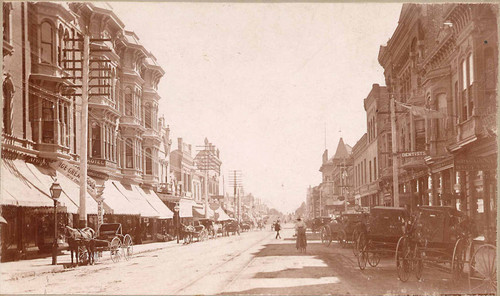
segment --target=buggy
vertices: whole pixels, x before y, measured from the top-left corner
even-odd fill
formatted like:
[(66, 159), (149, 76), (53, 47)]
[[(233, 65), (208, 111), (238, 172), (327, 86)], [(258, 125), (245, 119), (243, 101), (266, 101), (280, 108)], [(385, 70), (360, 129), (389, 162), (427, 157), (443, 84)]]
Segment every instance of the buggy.
[(405, 208), (391, 207), (380, 207), (378, 206), (371, 209), (366, 224), (359, 227), (359, 233), (356, 244), (358, 267), (363, 271), (366, 267), (366, 263), (373, 267), (378, 265), (382, 256), (396, 252), (400, 238), (404, 233), (405, 226), (409, 219), (409, 213)]
[(472, 221), (463, 213), (452, 207), (440, 206), (420, 206), (413, 218), (407, 232), (400, 239), (396, 254), (396, 262), (399, 279), (404, 282), (408, 280), (411, 272), (414, 272), (417, 279), (421, 279), (424, 266), (431, 265), (425, 263), (434, 263), (434, 266), (445, 266), (454, 281), (462, 280), (465, 275), (468, 262), (468, 270), (469, 286), (472, 293), (487, 293), (496, 291), (496, 247), (480, 241), (475, 241), (471, 239), (474, 235), (475, 230)]
[(101, 258), (103, 251), (110, 251), (110, 255), (113, 262), (117, 262), (120, 261), (122, 256), (127, 260), (133, 255), (133, 244), (132, 237), (128, 234), (122, 235), (122, 225), (119, 223), (104, 223), (99, 226), (97, 237), (94, 239), (95, 243), (95, 251), (97, 252), (98, 258)]

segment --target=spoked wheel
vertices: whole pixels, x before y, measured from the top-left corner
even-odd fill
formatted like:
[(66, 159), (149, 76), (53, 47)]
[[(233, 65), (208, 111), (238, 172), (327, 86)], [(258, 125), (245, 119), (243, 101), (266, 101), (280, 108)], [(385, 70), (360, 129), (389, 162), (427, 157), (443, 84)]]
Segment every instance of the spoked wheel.
[(89, 255), (85, 246), (78, 246), (78, 256), (79, 264), (82, 265), (87, 265), (89, 262)]
[(320, 233), (321, 240), (323, 245), (328, 246), (329, 244), (329, 235), (328, 235), (326, 227), (322, 227), (324, 228), (321, 228)]
[(496, 293), (497, 289), (497, 281), (496, 248), (494, 245), (486, 244), (479, 247), (473, 254), (469, 263), (469, 288), (471, 293)]
[(372, 267), (376, 267), (379, 263), (381, 258), (380, 253), (376, 252), (369, 252), (367, 255), (367, 260), (370, 266)]
[(123, 245), (122, 243), (123, 253), (126, 260), (129, 260), (130, 258), (133, 254), (133, 242), (131, 236), (128, 234), (126, 234), (123, 239)]
[(204, 241), (208, 239), (208, 233), (206, 229), (204, 229), (203, 231), (202, 229), (201, 237), (201, 241)]
[(415, 272), (416, 279), (419, 280), (422, 278), (423, 268), (423, 252), (418, 246), (418, 244), (415, 244), (415, 247), (413, 256), (413, 269)]
[(466, 259), (466, 252), (467, 244), (466, 240), (462, 239), (458, 239), (455, 245), (452, 258), (451, 267), (452, 274), (452, 278), (454, 281), (458, 281), (462, 278)]
[(345, 231), (343, 229), (339, 234), (339, 242), (342, 248), (345, 248), (347, 245), (347, 235)]
[(111, 242), (110, 245), (110, 253), (111, 259), (113, 262), (117, 262), (121, 260), (122, 252), (122, 243), (119, 237), (114, 237)]
[(358, 248), (358, 253), (357, 258), (358, 266), (360, 270), (364, 270), (366, 267), (367, 260), (368, 255), (367, 250), (367, 239), (365, 234), (361, 233), (358, 238), (358, 244), (357, 242)]
[(404, 236), (399, 239), (396, 250), (396, 263), (397, 267), (398, 277), (402, 282), (406, 282), (409, 278), (411, 269), (411, 251), (410, 242), (408, 237)]

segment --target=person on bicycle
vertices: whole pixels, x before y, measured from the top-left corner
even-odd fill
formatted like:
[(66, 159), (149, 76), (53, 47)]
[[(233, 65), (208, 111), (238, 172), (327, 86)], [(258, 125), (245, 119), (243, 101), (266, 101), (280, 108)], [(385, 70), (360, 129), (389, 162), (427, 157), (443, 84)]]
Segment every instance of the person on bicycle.
[(299, 217), (295, 226), (296, 242), (296, 247), (298, 250), (305, 249), (307, 245), (306, 232), (306, 225), (304, 221)]

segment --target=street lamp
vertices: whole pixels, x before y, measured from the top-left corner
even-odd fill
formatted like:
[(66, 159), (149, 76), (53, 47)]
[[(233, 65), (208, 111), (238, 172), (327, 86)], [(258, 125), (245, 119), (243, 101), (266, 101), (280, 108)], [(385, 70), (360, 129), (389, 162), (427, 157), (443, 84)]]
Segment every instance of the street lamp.
[(176, 222), (176, 230), (177, 244), (179, 244), (179, 209), (180, 211), (179, 203), (176, 203), (175, 208), (174, 206), (174, 210), (175, 212), (177, 217)]
[(52, 249), (52, 265), (56, 265), (57, 263), (57, 258), (58, 244), (57, 240), (58, 236), (57, 217), (57, 203), (62, 190), (61, 186), (57, 183), (57, 179), (56, 178), (50, 188), (51, 198), (53, 199), (54, 203), (54, 237)]

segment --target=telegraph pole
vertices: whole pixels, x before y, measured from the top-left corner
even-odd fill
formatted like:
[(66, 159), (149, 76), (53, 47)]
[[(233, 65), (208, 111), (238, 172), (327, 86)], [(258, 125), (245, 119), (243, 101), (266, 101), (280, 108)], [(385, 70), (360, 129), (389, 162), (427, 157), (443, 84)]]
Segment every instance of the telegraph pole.
[(232, 175), (232, 180), (230, 180), (230, 185), (234, 186), (233, 187), (234, 193), (234, 200), (237, 201), (236, 209), (235, 210), (237, 217), (238, 222), (240, 222), (241, 218), (241, 200), (240, 195), (238, 190), (241, 186), (241, 171), (237, 170), (232, 170), (234, 171), (230, 171), (230, 175)]
[(399, 164), (397, 150), (397, 136), (395, 108), (395, 100), (393, 95), (391, 95), (390, 105), (391, 123), (392, 150), (392, 155), (393, 177), (393, 190), (394, 206), (399, 208), (399, 183), (398, 170)]
[(87, 226), (86, 196), (87, 190), (87, 171), (88, 129), (88, 103), (89, 81), (89, 71), (90, 37), (86, 32), (83, 39), (83, 50), (82, 73), (82, 104), (80, 149), (80, 182), (79, 203), (80, 203), (78, 211), (79, 221), (79, 225), (82, 229)]
[(208, 197), (209, 193), (208, 188), (208, 184), (209, 170), (214, 169), (216, 169), (212, 167), (212, 157), (213, 157), (212, 153), (210, 149), (210, 144), (206, 141), (204, 145), (202, 146), (196, 146), (201, 148), (203, 149), (197, 150), (201, 152), (202, 162), (202, 166), (197, 168), (205, 172), (204, 181), (204, 188), (203, 192), (204, 196), (204, 214), (205, 218), (209, 218), (208, 211)]

